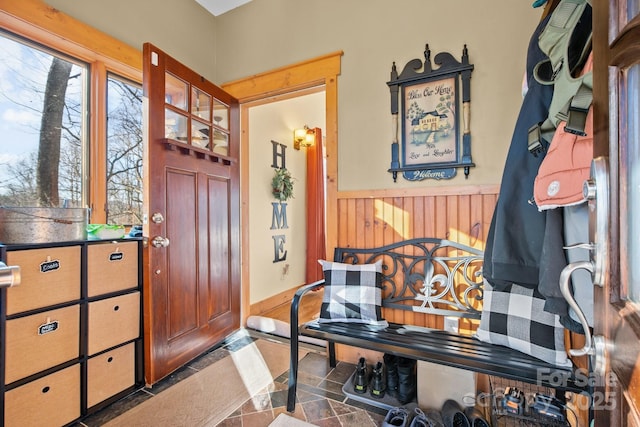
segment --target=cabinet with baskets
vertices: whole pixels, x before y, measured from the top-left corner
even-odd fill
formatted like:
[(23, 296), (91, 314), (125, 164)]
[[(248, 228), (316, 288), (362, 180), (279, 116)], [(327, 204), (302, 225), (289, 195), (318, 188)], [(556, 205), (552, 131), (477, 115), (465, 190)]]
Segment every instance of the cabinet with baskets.
[(141, 271), (142, 243), (140, 239), (104, 240), (38, 244), (0, 245), (0, 257), (6, 264), (21, 267), (21, 280), (18, 286), (0, 290), (0, 414), (5, 426), (63, 426), (74, 422), (144, 385), (142, 329), (142, 275)]

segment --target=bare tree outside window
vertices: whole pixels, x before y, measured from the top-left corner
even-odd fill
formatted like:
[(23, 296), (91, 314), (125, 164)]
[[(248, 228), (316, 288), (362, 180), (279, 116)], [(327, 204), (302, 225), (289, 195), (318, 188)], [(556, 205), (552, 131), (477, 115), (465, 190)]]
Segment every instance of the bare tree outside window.
[(1, 131), (0, 148), (0, 205), (7, 206), (59, 207), (63, 205), (81, 208), (84, 203), (82, 175), (84, 145), (83, 136), (85, 124), (82, 119), (87, 74), (86, 65), (41, 50), (8, 37), (0, 36), (0, 127)]
[(66, 207), (84, 207), (88, 205), (86, 178), (88, 167), (87, 153), (104, 158), (106, 154), (107, 214), (108, 223), (126, 225), (141, 224), (142, 198), (142, 90), (140, 86), (114, 75), (107, 76), (107, 154), (88, 149), (90, 145), (87, 135), (87, 105), (91, 105), (88, 78), (88, 65), (23, 42), (4, 33), (0, 33), (0, 206)]
[(108, 82), (108, 102), (107, 169), (107, 216), (109, 224), (132, 225), (142, 224), (142, 157), (143, 153), (142, 134), (142, 87), (110, 75)]

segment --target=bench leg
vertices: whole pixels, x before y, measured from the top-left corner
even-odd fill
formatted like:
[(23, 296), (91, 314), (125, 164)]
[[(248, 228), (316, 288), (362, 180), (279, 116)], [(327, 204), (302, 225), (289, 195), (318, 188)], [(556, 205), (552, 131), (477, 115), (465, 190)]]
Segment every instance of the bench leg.
[(333, 341), (328, 341), (328, 345), (329, 357), (330, 367), (335, 368), (337, 363), (336, 364), (335, 344)]
[(297, 325), (291, 324), (290, 345), (290, 364), (288, 386), (287, 411), (293, 413), (295, 409), (296, 399), (298, 364), (299, 349), (298, 348), (298, 334)]
[(291, 359), (289, 375), (288, 390), (287, 407), (287, 411), (293, 413), (295, 409), (296, 401), (297, 377), (298, 362), (297, 361), (297, 348), (294, 350), (293, 342), (291, 345)]

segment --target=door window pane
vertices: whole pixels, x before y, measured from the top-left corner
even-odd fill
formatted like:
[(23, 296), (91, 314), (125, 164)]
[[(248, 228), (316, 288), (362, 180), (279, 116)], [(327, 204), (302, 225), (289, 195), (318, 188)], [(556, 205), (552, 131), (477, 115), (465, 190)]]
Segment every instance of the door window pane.
[(210, 116), (211, 114), (211, 96), (208, 94), (192, 86), (192, 102), (191, 113), (196, 116), (208, 122), (212, 121), (211, 120)]
[(27, 43), (6, 33), (0, 33), (0, 142), (0, 206), (82, 207), (86, 206), (84, 186), (86, 146), (86, 94), (88, 74), (86, 65)]
[(188, 94), (187, 89), (187, 84), (170, 73), (166, 73), (165, 80), (165, 103), (169, 104), (182, 110), (187, 110), (187, 98)]
[(214, 106), (214, 123), (222, 129), (229, 130), (229, 109), (226, 105), (222, 104), (216, 102)]
[(622, 23), (623, 27), (625, 25), (633, 19), (639, 13), (640, 9), (640, 0), (627, 0), (626, 3), (627, 4), (626, 11), (626, 22)]
[(169, 109), (165, 109), (165, 138), (172, 139), (187, 143), (187, 117), (177, 113)]
[(142, 87), (110, 74), (107, 81), (107, 219), (108, 223), (128, 226), (142, 224), (142, 196), (143, 186), (142, 177), (143, 147), (142, 124)]
[(209, 143), (210, 127), (206, 124), (200, 122), (196, 120), (192, 120), (192, 129), (191, 131), (192, 145), (201, 148), (208, 149), (210, 148)]
[(628, 70), (626, 95), (627, 107), (626, 123), (620, 125), (626, 127), (621, 134), (626, 134), (621, 143), (626, 146), (626, 150), (622, 146), (620, 164), (623, 165), (621, 180), (621, 210), (623, 217), (621, 223), (621, 255), (628, 251), (627, 259), (622, 264), (623, 287), (626, 282), (628, 289), (628, 296), (632, 301), (640, 302), (640, 263), (636, 261), (640, 259), (640, 197), (640, 126), (639, 122), (640, 106), (640, 65), (635, 65)]
[(229, 135), (219, 130), (215, 130), (214, 132), (213, 145), (213, 149), (214, 153), (227, 156), (229, 154), (228, 149), (229, 151)]

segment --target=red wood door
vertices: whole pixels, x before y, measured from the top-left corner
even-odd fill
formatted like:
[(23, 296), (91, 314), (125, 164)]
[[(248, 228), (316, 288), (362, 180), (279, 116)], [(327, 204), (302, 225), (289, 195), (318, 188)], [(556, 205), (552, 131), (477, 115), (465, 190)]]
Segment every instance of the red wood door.
[[(610, 208), (595, 221), (596, 265), (596, 280), (601, 277), (601, 286), (596, 286), (595, 298), (594, 353), (593, 358), (597, 384), (593, 400), (595, 415), (595, 426), (640, 426), (640, 258), (640, 152), (640, 51), (638, 42), (640, 38), (640, 0), (595, 0), (594, 5), (594, 155), (605, 178), (596, 184), (596, 201), (602, 198)], [(603, 259), (598, 259), (598, 242), (604, 242), (599, 252)], [(603, 205), (596, 203), (596, 217)], [(603, 232), (597, 233), (598, 225), (606, 227)]]
[(240, 326), (239, 179), (239, 150), (237, 140), (239, 121), (237, 100), (219, 88), (152, 45), (144, 44), (144, 92), (146, 104), (147, 141), (145, 205), (148, 209), (144, 233), (149, 239), (145, 268), (145, 315), (146, 381), (153, 384), (220, 341)]

